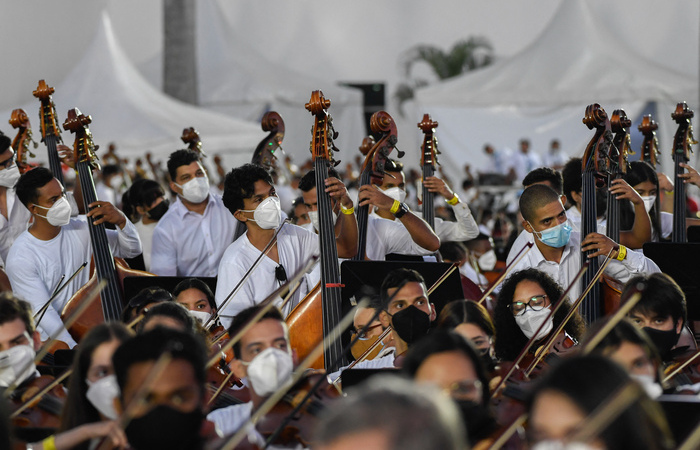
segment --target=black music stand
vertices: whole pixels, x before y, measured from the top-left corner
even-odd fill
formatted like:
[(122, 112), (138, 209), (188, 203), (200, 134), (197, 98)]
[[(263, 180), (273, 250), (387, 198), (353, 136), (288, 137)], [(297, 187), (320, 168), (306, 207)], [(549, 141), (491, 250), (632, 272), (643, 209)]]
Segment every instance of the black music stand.
[(651, 259), (658, 265), (662, 272), (673, 278), (683, 291), (686, 297), (688, 317), (689, 320), (700, 320), (700, 266), (697, 262), (700, 252), (700, 243), (654, 243), (650, 242), (643, 245), (644, 255)]
[(145, 277), (135, 276), (128, 276), (124, 278), (123, 288), (124, 286), (124, 298), (125, 304), (143, 289), (151, 287), (158, 287), (166, 290), (171, 293), (177, 285), (183, 280), (191, 278), (198, 278), (209, 286), (214, 294), (216, 291), (217, 277), (188, 277), (166, 276)]
[(666, 415), (667, 421), (677, 445), (680, 445), (689, 435), (700, 422), (700, 401), (695, 396), (685, 395), (662, 395), (657, 400), (663, 409)]
[(693, 243), (700, 243), (700, 226), (694, 225), (696, 226), (689, 226), (687, 229), (687, 234), (688, 242)]

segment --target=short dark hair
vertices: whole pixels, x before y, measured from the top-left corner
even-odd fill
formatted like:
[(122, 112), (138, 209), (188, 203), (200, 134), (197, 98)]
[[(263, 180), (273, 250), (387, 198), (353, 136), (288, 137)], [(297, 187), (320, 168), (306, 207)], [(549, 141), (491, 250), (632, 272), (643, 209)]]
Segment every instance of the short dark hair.
[(437, 329), (411, 346), (402, 364), (402, 370), (412, 378), (414, 378), (419, 369), (428, 357), (435, 354), (454, 351), (460, 352), (471, 361), (473, 365), (478, 378), (482, 385), (482, 405), (486, 405), (489, 399), (489, 379), (478, 352), (468, 340), (461, 335), (451, 330)]
[(538, 183), (549, 182), (554, 190), (560, 195), (562, 195), (563, 179), (562, 174), (558, 171), (549, 167), (540, 167), (529, 172), (522, 181), (522, 185), (525, 187)]
[(111, 175), (120, 173), (122, 172), (122, 168), (118, 165), (114, 164), (108, 164), (104, 166), (103, 165), (101, 173), (102, 172), (102, 177), (107, 177)]
[(54, 179), (53, 173), (48, 169), (44, 167), (37, 167), (22, 174), (16, 184), (15, 188), (16, 194), (24, 206), (28, 208), (30, 203), (37, 203), (39, 195), (38, 190), (39, 189), (46, 185)]
[(122, 210), (130, 218), (139, 216), (136, 210), (136, 206), (149, 207), (154, 201), (160, 197), (165, 197), (165, 192), (160, 184), (153, 180), (142, 178), (133, 182), (133, 183), (123, 196), (123, 205)]
[[(303, 192), (307, 192), (316, 187), (315, 170), (314, 168), (303, 175), (298, 184), (298, 189)], [(328, 176), (337, 178), (341, 179), (340, 175), (335, 168), (329, 166), (328, 172)]]
[(209, 352), (202, 338), (194, 334), (162, 327), (157, 327), (152, 330), (135, 336), (125, 342), (117, 349), (112, 358), (116, 377), (119, 385), (122, 398), (127, 381), (129, 368), (135, 364), (151, 361), (157, 361), (163, 353), (169, 351), (174, 359), (180, 359), (189, 362), (193, 368), (196, 379), (203, 394), (206, 381), (206, 362)]
[(462, 259), (466, 258), (466, 250), (463, 244), (459, 242), (448, 241), (441, 243), (439, 250), (440, 254), (445, 261), (457, 262), (462, 260)]
[(485, 234), (481, 232), (480, 232), (476, 237), (470, 240), (466, 241), (465, 242), (464, 244), (466, 248), (470, 250), (474, 250), (475, 249), (477, 244), (482, 241), (491, 241), (491, 236)]
[[(494, 323), (497, 337), (495, 341), (494, 349), (497, 357), (503, 360), (513, 361), (528, 341), (516, 322), (514, 317), (508, 306), (513, 300), (515, 289), (520, 282), (527, 280), (539, 284), (545, 292), (551, 304), (557, 303), (564, 294), (564, 290), (557, 282), (544, 272), (533, 268), (530, 268), (513, 273), (504, 281), (494, 309)], [(583, 320), (577, 311), (565, 325), (565, 330), (574, 340), (579, 340), (585, 331), (585, 326)], [(556, 312), (553, 318), (554, 327), (558, 326), (571, 309), (571, 305), (567, 299), (565, 304)]]
[(229, 210), (233, 214), (237, 211), (244, 208), (244, 199), (254, 196), (254, 185), (258, 180), (262, 180), (273, 186), (273, 181), (271, 175), (262, 166), (249, 163), (233, 169), (225, 176), (224, 191), (222, 199), (224, 204)]
[(563, 191), (569, 203), (573, 205), (575, 202), (570, 192), (574, 192), (578, 193), (582, 191), (582, 159), (574, 156), (567, 161), (562, 169), (563, 187)]
[(417, 282), (425, 285), (425, 281), (422, 275), (415, 270), (403, 268), (399, 268), (389, 272), (383, 281), (380, 288), (381, 308), (385, 310), (388, 309), (390, 297), (388, 294), (388, 289), (397, 288), (409, 282)]
[(641, 283), (645, 286), (641, 293), (641, 297), (637, 304), (632, 308), (631, 312), (637, 311), (647, 315), (653, 314), (663, 318), (670, 317), (674, 320), (674, 326), (681, 319), (684, 326), (687, 320), (687, 310), (685, 294), (675, 281), (669, 275), (662, 273), (651, 273), (653, 274), (638, 275), (631, 278), (625, 285), (621, 294), (621, 298), (626, 298), (631, 290)]
[[(257, 305), (245, 309), (238, 313), (233, 319), (228, 331), (231, 337), (236, 336), (243, 328), (255, 315), (259, 313), (263, 306)], [(285, 321), (280, 310), (274, 307), (266, 311), (259, 320), (260, 321), (267, 319), (274, 319), (284, 323)], [(240, 345), (241, 340), (239, 339), (233, 346), (233, 352), (236, 358), (240, 357)]]
[(526, 188), (523, 192), (520, 198), (519, 203), (520, 212), (526, 221), (532, 222), (535, 218), (536, 210), (553, 202), (559, 201), (560, 197), (553, 189), (546, 185), (539, 184), (535, 184)]
[(198, 323), (185, 307), (173, 301), (166, 301), (153, 306), (146, 311), (144, 315), (144, 319), (138, 324), (138, 330), (140, 334), (143, 331), (148, 322), (155, 317), (168, 317), (173, 319), (182, 325), (183, 329), (193, 333), (198, 332), (197, 323)]
[(200, 160), (199, 154), (192, 150), (186, 149), (182, 149), (174, 152), (170, 154), (167, 164), (169, 174), (172, 181), (175, 182), (178, 167), (188, 165), (194, 162), (199, 162)]
[(11, 145), (11, 139), (7, 136), (1, 131), (0, 132), (0, 153), (2, 153), (9, 149)]
[(0, 293), (0, 325), (11, 322), (17, 319), (21, 319), (25, 326), (26, 330), (30, 335), (35, 331), (35, 327), (32, 308), (30, 303), (20, 299), (11, 292), (8, 291)]
[(390, 172), (399, 172), (403, 171), (404, 167), (403, 163), (399, 161), (392, 159), (387, 159), (387, 160), (385, 164), (385, 171)]
[(464, 323), (473, 324), (479, 327), (484, 333), (490, 337), (495, 337), (495, 327), (491, 318), (486, 308), (474, 301), (470, 300), (455, 300), (445, 305), (441, 311), (437, 321), (438, 328), (443, 329), (454, 329), (459, 325)]
[(172, 300), (172, 295), (167, 290), (157, 287), (149, 287), (141, 290), (133, 297), (130, 300), (122, 312), (122, 321), (128, 323), (140, 313), (147, 304), (164, 302)]
[(217, 308), (215, 297), (209, 286), (203, 281), (197, 278), (187, 278), (176, 285), (172, 293), (173, 299), (176, 301), (179, 294), (186, 290), (191, 289), (196, 289), (202, 292), (206, 297), (211, 308), (216, 310)]

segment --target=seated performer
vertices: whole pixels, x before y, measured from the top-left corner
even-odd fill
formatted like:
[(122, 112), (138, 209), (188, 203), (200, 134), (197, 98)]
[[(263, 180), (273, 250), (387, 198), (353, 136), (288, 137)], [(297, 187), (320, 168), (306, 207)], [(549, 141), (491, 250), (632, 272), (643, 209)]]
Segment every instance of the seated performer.
[[(261, 166), (246, 164), (231, 171), (226, 178), (223, 202), (237, 220), (245, 223), (247, 232), (227, 248), (220, 263), (216, 294), (216, 299), (223, 325), (228, 326), (234, 316), (244, 309), (258, 303), (297, 272), (319, 251), (318, 237), (313, 233), (291, 224), (285, 224), (277, 236), (277, 240), (255, 271), (245, 282), (234, 298), (222, 310), (221, 305), (250, 268), (273, 237), (280, 224), (281, 213), (280, 206), (271, 177)], [(342, 232), (336, 239), (339, 257), (349, 258), (355, 255), (357, 248), (356, 234)], [(331, 197), (346, 203), (348, 193), (340, 180), (332, 179), (328, 186)], [(304, 291), (298, 290), (284, 308), (283, 313), (287, 315), (303, 296)]]
[[(20, 177), (16, 189), (17, 195), (33, 216), (34, 222), (30, 228), (17, 238), (10, 251), (7, 263), (7, 272), (15, 293), (30, 302), (35, 313), (43, 307), (59, 284), (69, 279), (82, 264), (91, 260), (92, 252), (88, 222), (85, 217), (71, 218), (71, 209), (62, 186), (48, 169), (40, 167), (27, 172)], [(86, 215), (95, 220), (94, 224), (109, 223), (116, 225), (116, 230), (106, 230), (111, 250), (115, 257), (134, 257), (141, 253), (141, 244), (136, 229), (123, 213), (107, 202), (98, 201), (87, 206), (91, 209)], [(59, 293), (46, 312), (38, 326), (43, 340), (59, 332), (58, 339), (74, 347), (76, 343), (64, 328), (60, 316), (62, 309), (75, 292), (89, 280), (90, 271), (86, 269), (73, 278), (65, 289)]]
[(153, 231), (151, 261), (151, 271), (160, 276), (216, 276), (219, 263), (226, 248), (234, 239), (236, 224), (225, 207), (220, 196), (215, 194), (210, 194), (209, 180), (196, 152), (189, 150), (178, 150), (170, 155), (168, 162), (168, 171), (171, 179), (169, 188), (177, 194), (177, 200), (172, 204), (161, 218)]

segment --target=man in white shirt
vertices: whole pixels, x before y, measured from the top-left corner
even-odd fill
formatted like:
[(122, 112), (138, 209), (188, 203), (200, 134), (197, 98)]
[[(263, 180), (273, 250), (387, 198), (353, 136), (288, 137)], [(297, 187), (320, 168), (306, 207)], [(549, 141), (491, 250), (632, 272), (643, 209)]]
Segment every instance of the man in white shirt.
[[(257, 304), (305, 266), (312, 256), (319, 253), (318, 237), (314, 233), (291, 224), (284, 224), (268, 254), (263, 257), (260, 264), (229, 303), (222, 308), (223, 303), (238, 284), (273, 237), (280, 224), (281, 213), (280, 206), (270, 174), (259, 165), (247, 164), (231, 171), (226, 177), (223, 202), (236, 219), (245, 223), (248, 231), (226, 249), (219, 266), (216, 299), (222, 322), (226, 327), (231, 323), (231, 319), (244, 309)], [(336, 240), (339, 258), (353, 257), (357, 248), (357, 234), (342, 231)], [(334, 179), (327, 186), (332, 197), (340, 201), (347, 210), (352, 210), (353, 206), (341, 181)], [(284, 309), (286, 315), (303, 297), (304, 291), (298, 290)]]
[[(560, 196), (549, 187), (541, 184), (536, 184), (526, 188), (520, 199), (520, 210), (523, 217), (522, 226), (536, 237), (534, 246), (512, 270), (514, 272), (528, 268), (535, 268), (548, 274), (565, 289), (575, 277), (581, 267), (581, 252), (594, 251), (589, 257), (605, 256), (612, 250), (612, 259), (604, 273), (623, 283), (636, 274), (661, 272), (657, 265), (640, 253), (627, 249), (600, 233), (592, 233), (582, 238), (578, 232), (572, 231)], [(570, 298), (577, 298), (581, 291), (580, 282), (570, 290)]]
[(168, 162), (168, 170), (171, 178), (170, 187), (177, 195), (177, 199), (159, 221), (154, 230), (151, 257), (151, 271), (160, 276), (200, 276), (211, 277), (216, 276), (221, 259), (227, 246), (234, 240), (236, 223), (219, 195), (210, 194), (208, 178), (197, 153), (190, 150), (178, 150), (170, 155)]
[[(33, 216), (34, 221), (30, 228), (17, 238), (8, 255), (7, 272), (16, 295), (30, 302), (35, 313), (42, 308), (58, 285), (68, 280), (84, 262), (89, 263), (92, 256), (89, 225), (85, 217), (71, 218), (71, 208), (66, 198), (63, 187), (47, 168), (38, 167), (22, 175), (16, 185), (16, 195)], [(105, 230), (113, 256), (131, 258), (141, 253), (141, 244), (136, 229), (123, 213), (107, 202), (99, 201), (89, 204), (87, 216), (93, 218), (94, 224), (109, 223), (116, 225), (116, 230)], [(73, 294), (89, 280), (89, 270), (82, 270), (54, 300), (37, 327), (44, 340), (55, 333), (61, 332), (58, 338), (73, 347), (76, 343), (64, 328), (59, 314)]]
[(17, 200), (14, 187), (20, 176), (20, 172), (15, 160), (15, 153), (10, 145), (11, 143), (10, 138), (0, 132), (0, 267), (7, 258), (10, 248), (17, 237), (27, 229), (29, 220), (31, 215), (22, 203)]

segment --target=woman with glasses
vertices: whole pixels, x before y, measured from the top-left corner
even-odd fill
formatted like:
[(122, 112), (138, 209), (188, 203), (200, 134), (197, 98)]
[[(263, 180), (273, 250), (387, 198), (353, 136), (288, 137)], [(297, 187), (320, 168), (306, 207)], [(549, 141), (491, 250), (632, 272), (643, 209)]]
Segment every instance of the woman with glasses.
[[(571, 309), (569, 301), (562, 306), (552, 318), (549, 314), (552, 304), (556, 303), (562, 297), (564, 290), (549, 276), (545, 273), (535, 269), (526, 269), (510, 275), (503, 284), (494, 312), (494, 321), (498, 338), (495, 344), (496, 357), (504, 361), (514, 361), (531, 337), (535, 337), (535, 342), (530, 351), (535, 352), (539, 345), (543, 344), (553, 331), (560, 324)], [(580, 339), (585, 330), (584, 322), (576, 311), (563, 330), (576, 342)]]

